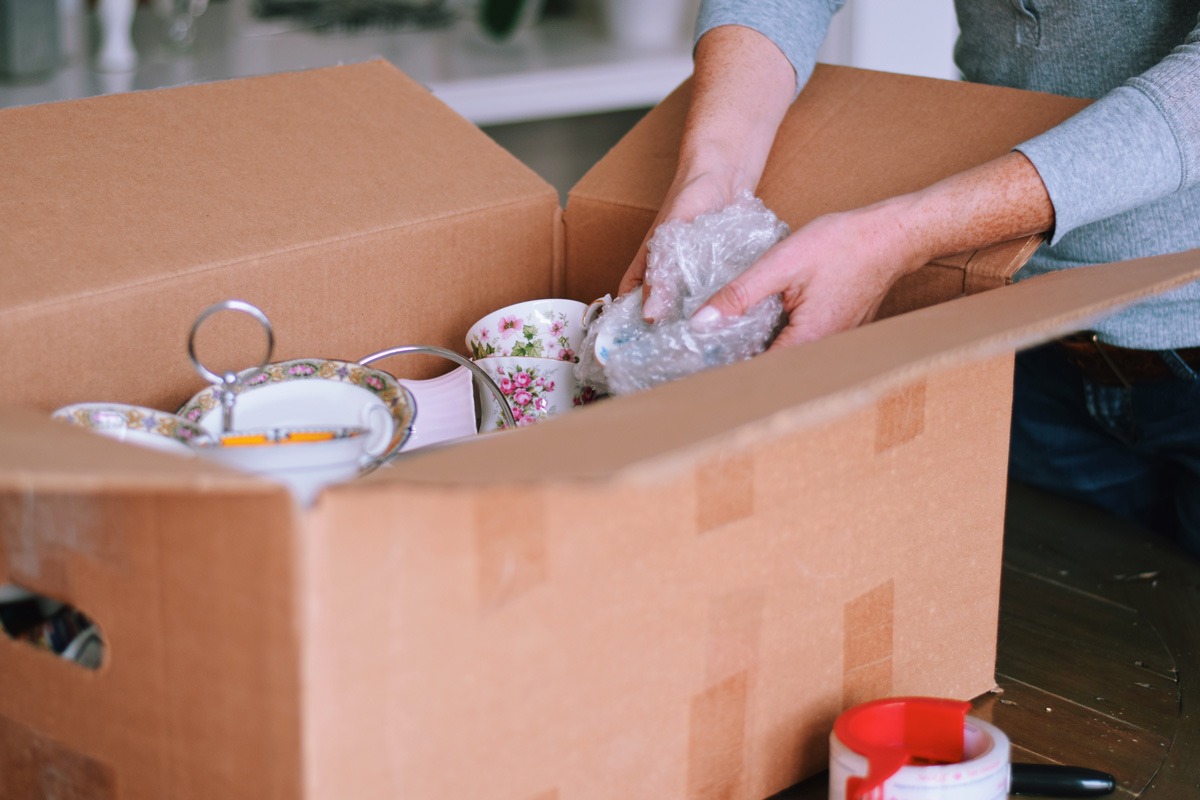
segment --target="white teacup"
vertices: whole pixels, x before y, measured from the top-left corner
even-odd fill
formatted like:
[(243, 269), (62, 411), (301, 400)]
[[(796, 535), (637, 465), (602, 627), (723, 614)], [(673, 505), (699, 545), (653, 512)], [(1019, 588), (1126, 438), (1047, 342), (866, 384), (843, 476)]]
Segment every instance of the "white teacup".
[[(476, 362), (497, 384), (507, 399), (517, 426), (527, 426), (566, 412), (591, 401), (592, 393), (581, 389), (575, 377), (573, 363), (539, 358), (496, 357), (483, 359)], [(479, 389), (481, 414), (480, 431), (485, 432), (504, 427), (497, 402), (489, 391)]]
[(484, 316), (469, 329), (466, 339), (467, 346), (475, 360), (512, 357), (549, 359), (573, 363), (579, 360), (578, 356), (585, 334), (585, 317), (589, 308), (586, 304), (566, 299), (543, 299), (514, 304)]
[(369, 455), (370, 429), (363, 427), (341, 427), (337, 428), (296, 428), (237, 431), (214, 437), (214, 441), (204, 443), (195, 447), (197, 454), (237, 470), (270, 478), (286, 484), (301, 505), (308, 506), (324, 486), (354, 478), (372, 468), (378, 462)]

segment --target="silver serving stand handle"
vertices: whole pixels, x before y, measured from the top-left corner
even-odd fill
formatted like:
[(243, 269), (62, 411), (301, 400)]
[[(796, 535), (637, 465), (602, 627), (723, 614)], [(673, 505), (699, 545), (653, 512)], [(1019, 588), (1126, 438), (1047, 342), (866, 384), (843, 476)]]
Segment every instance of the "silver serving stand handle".
[(473, 374), (493, 395), (497, 401), (506, 428), (515, 428), (516, 424), (509, 405), (498, 385), (486, 372), (469, 359), (449, 349), (434, 346), (413, 345), (394, 347), (371, 354), (360, 359), (357, 364), (367, 366), (373, 362), (397, 355), (413, 353), (428, 354), (442, 357), (468, 368)]
[[(188, 354), (193, 367), (200, 376), (213, 385), (220, 387), (219, 397), (222, 408), (222, 433), (228, 433), (233, 430), (233, 414), (236, 397), (241, 385), (263, 372), (269, 364), (275, 342), (273, 329), (268, 318), (259, 308), (247, 302), (239, 300), (227, 300), (208, 307), (194, 321), (188, 334)], [(219, 374), (205, 367), (198, 359), (195, 348), (195, 337), (201, 325), (207, 318), (220, 311), (237, 311), (248, 315), (258, 321), (265, 331), (267, 338), (266, 354), (258, 366), (241, 375), (231, 371)]]

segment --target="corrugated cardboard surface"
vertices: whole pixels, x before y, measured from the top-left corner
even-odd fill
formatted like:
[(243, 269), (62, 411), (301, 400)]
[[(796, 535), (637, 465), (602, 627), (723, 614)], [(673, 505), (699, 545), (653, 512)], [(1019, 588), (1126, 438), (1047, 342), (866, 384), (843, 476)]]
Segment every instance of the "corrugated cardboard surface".
[(0, 634), (0, 795), (7, 797), (94, 797), (103, 800), (226, 797), (300, 797), (300, 693), (292, 550), (295, 512), (285, 491), (271, 484), (237, 479), (225, 471), (112, 442), (46, 420), (43, 415), (6, 409), (0, 428), (0, 576), (76, 606), (100, 626), (107, 646), (105, 662), (95, 673)]
[[(1088, 101), (1003, 88), (819, 65), (784, 119), (757, 191), (765, 203), (795, 230), (820, 214), (851, 209), (919, 188), (1003, 154), (1020, 142), (1057, 124), (1083, 107)], [(616, 285), (657, 213), (672, 179), (690, 93), (690, 84), (685, 84), (640, 122), (626, 138), (572, 190), (568, 207), (568, 292), (579, 299), (599, 297)], [(937, 297), (938, 302), (1007, 283), (1037, 245), (1041, 236), (936, 262), (965, 269), (955, 293)], [(587, 231), (576, 231), (572, 215), (590, 219), (598, 213), (622, 216), (624, 237), (602, 248)], [(889, 299), (882, 316), (928, 305), (931, 286), (909, 280)], [(608, 206), (595, 212), (592, 205)]]
[[(261, 306), (276, 325), (278, 360), (302, 356), (354, 360), (387, 346), (428, 343), (457, 349), (468, 326), (496, 306), (550, 294), (555, 234), (548, 220), (558, 207), (555, 191), (479, 131), (385, 62), (375, 63), (0, 111), (0, 341), (21, 355), (0, 388), (0, 400), (47, 409), (82, 400), (119, 400), (173, 409), (202, 387), (182, 354), (190, 322), (209, 304), (235, 296)], [(262, 337), (228, 338), (210, 351), (210, 359), (239, 367), (252, 366), (261, 358)]]
[[(355, 356), (413, 338), (458, 347), (467, 325), (486, 310), (567, 287), (576, 296), (611, 290), (659, 202), (672, 168), (681, 93), (648, 119), (581, 184), (561, 221), (552, 190), (389, 67), (374, 64), (0, 114), (1, 142), (21, 145), (20, 178), (1, 178), (0, 257), (22, 265), (0, 274), (0, 338), (10, 359), (0, 398), (39, 410), (0, 410), (0, 575), (79, 605), (111, 638), (110, 660), (93, 674), (0, 637), (0, 788), (19, 793), (64, 775), (62, 786), (101, 797), (517, 797), (759, 798), (822, 766), (829, 723), (843, 706), (882, 694), (976, 695), (992, 685), (1012, 350), (1080, 324), (1090, 315), (1200, 275), (1194, 252), (1043, 276), (581, 410), (544, 425), (422, 453), (322, 495), (313, 511), (294, 510), (281, 489), (218, 469), (98, 440), (43, 419), (45, 409), (98, 394), (170, 407), (197, 388), (183, 354), (187, 323), (209, 302), (236, 294), (265, 306), (280, 330), (279, 356)], [(821, 202), (855, 204), (991, 156), (1022, 130), (1048, 127), (1068, 101), (949, 83), (822, 68), (802, 114), (788, 122), (771, 163), (790, 170), (853, 119), (871, 119), (870, 141), (890, 142), (884, 122), (895, 117), (911, 135), (861, 172), (821, 172), (821, 181), (844, 180), (819, 199), (784, 194), (780, 177), (764, 181), (787, 214), (819, 213)], [(963, 292), (974, 254), (928, 269), (905, 290), (925, 303)], [(173, 162), (176, 113), (203, 127), (208, 171)], [(897, 91), (921, 107), (970, 111), (950, 121), (895, 111)], [(214, 352), (231, 361), (259, 354), (256, 338), (238, 334)], [(195, 181), (203, 204), (232, 203), (215, 224), (190, 219)], [(1001, 279), (1029, 242), (1009, 246), (979, 274)], [(101, 131), (93, 162), (76, 155), (82, 129)], [(92, 203), (111, 203), (122, 234), (105, 233)], [(944, 153), (943, 127), (981, 144)], [(279, 173), (311, 159), (325, 166), (301, 179)], [(76, 216), (88, 225), (58, 237), (57, 230)], [(987, 111), (1021, 118), (972, 122)]]
[[(765, 797), (824, 765), (829, 724), (847, 703), (891, 693), (975, 695), (992, 687), (1005, 463), (993, 454), (1005, 450), (1011, 357), (930, 375), (830, 425), (778, 433), (770, 443), (729, 443), (650, 481), (564, 482), (551, 461), (542, 463), (536, 487), (508, 483), (513, 461), (488, 461), (497, 475), (491, 487), (418, 486), (381, 480), (328, 494), (306, 539), (304, 583), (314, 590), (306, 609), (306, 720), (313, 797), (536, 797), (555, 790), (558, 797)], [(470, 754), (470, 768), (453, 768), (450, 754)], [(347, 694), (347, 686), (370, 686), (372, 691)], [(380, 644), (367, 650), (354, 644), (366, 638)]]

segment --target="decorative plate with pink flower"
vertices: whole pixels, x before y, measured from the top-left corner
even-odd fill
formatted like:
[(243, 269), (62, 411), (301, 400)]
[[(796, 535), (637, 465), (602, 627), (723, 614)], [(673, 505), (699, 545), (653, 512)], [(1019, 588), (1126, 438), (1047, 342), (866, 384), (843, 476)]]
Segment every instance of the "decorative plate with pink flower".
[[(370, 430), (367, 451), (372, 457), (392, 457), (410, 435), (417, 409), (411, 393), (386, 372), (348, 362), (319, 359), (298, 359), (271, 364), (239, 387), (233, 414), (233, 425), (236, 430), (262, 428), (363, 426)], [(185, 403), (178, 414), (214, 433), (220, 433), (221, 411), (218, 387), (210, 386)]]

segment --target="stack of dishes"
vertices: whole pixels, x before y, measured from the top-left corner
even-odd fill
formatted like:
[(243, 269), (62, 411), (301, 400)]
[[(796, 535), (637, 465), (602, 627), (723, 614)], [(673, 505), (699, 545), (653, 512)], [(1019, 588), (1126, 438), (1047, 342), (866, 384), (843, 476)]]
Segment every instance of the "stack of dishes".
[(289, 485), (302, 503), (307, 505), (324, 486), (368, 473), (398, 454), (411, 434), (418, 410), (412, 394), (388, 373), (349, 362), (321, 359), (299, 359), (271, 364), (260, 370), (247, 370), (237, 376), (234, 431), (222, 432), (221, 387), (213, 385), (194, 396), (179, 411), (179, 416), (200, 426), (212, 436), (212, 441), (199, 445), (196, 452), (233, 468), (278, 479)]
[[(192, 397), (175, 413), (117, 403), (85, 403), (60, 408), (52, 417), (115, 439), (186, 456), (199, 455), (238, 470), (278, 480), (289, 487), (298, 501), (308, 506), (324, 486), (365, 474), (397, 455), (411, 435), (417, 410), (413, 395), (390, 374), (360, 364), (326, 359), (300, 359), (269, 364), (275, 335), (263, 311), (245, 301), (227, 300), (204, 309), (192, 325), (188, 340), (188, 354), (195, 370), (213, 385)], [(196, 356), (195, 339), (200, 325), (212, 315), (226, 310), (249, 315), (261, 325), (266, 335), (266, 354), (260, 365), (234, 374), (218, 374), (205, 367)]]
[(388, 373), (349, 362), (320, 359), (301, 359), (270, 364), (240, 372), (235, 386), (234, 430), (222, 431), (221, 386), (211, 386), (191, 398), (174, 414), (144, 407), (111, 403), (82, 403), (57, 410), (52, 417), (112, 438), (179, 455), (205, 457), (239, 470), (285, 482), (302, 504), (309, 505), (323, 486), (365, 474), (394, 457), (410, 437), (416, 416), (416, 404), (411, 393)]
[[(187, 350), (197, 372), (212, 384), (191, 398), (174, 413), (119, 403), (84, 403), (60, 408), (53, 417), (114, 439), (180, 455), (204, 457), (237, 470), (274, 479), (287, 485), (301, 504), (309, 505), (324, 486), (368, 473), (407, 449), (448, 441), (507, 426), (502, 403), (510, 408), (516, 425), (528, 425), (590, 401), (591, 397), (577, 385), (573, 370), (584, 339), (586, 305), (568, 300), (539, 300), (509, 306), (481, 319), (466, 336), (475, 361), (441, 348), (405, 345), (370, 355), (357, 362), (309, 358), (269, 363), (275, 336), (263, 311), (243, 301), (228, 300), (205, 309), (193, 324)], [(197, 360), (195, 335), (203, 320), (224, 310), (249, 314), (263, 326), (268, 343), (261, 365), (229, 375), (213, 373)], [(443, 356), (463, 366), (435, 379), (402, 381), (366, 364), (409, 351)], [(481, 419), (476, 423), (473, 376), (479, 380)], [(416, 395), (420, 395), (425, 410), (418, 424)]]
[[(574, 371), (584, 339), (589, 305), (575, 301), (562, 299), (543, 299), (511, 305), (487, 315), (475, 323), (468, 332), (466, 342), (474, 360), (499, 386), (510, 406), (517, 426), (527, 426), (591, 402), (594, 398), (593, 392), (578, 385)], [(480, 393), (480, 432), (503, 427), (498, 404), (490, 394)]]

